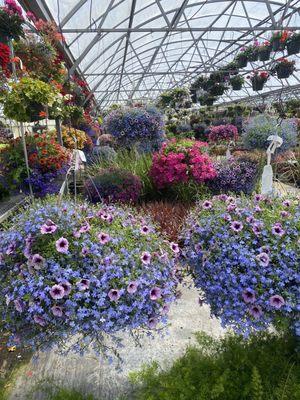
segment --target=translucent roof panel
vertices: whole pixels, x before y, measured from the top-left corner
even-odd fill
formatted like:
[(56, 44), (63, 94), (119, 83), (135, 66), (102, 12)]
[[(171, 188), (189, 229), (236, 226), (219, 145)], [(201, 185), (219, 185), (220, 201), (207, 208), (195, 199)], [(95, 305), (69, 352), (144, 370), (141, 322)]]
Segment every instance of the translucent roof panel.
[[(251, 43), (256, 38), (264, 40), (270, 37), (272, 31), (285, 28), (295, 29), (300, 26), (299, 0), (258, 0), (254, 1), (184, 0), (39, 0), (47, 5), (66, 38), (66, 42), (75, 59), (72, 71), (79, 67), (101, 107), (105, 107), (112, 103), (121, 103), (132, 100), (155, 99), (161, 91), (179, 86), (189, 85), (200, 73), (209, 73), (232, 60), (239, 48)], [(298, 63), (296, 72), (287, 80), (270, 79), (265, 86), (264, 91), (272, 91), (290, 85), (300, 85), (299, 56), (294, 56)], [(243, 90), (238, 92), (227, 92), (221, 101), (229, 101), (254, 95), (251, 85), (247, 82)], [(270, 62), (263, 64), (258, 62), (249, 64), (241, 73), (246, 76), (253, 69), (267, 69)]]

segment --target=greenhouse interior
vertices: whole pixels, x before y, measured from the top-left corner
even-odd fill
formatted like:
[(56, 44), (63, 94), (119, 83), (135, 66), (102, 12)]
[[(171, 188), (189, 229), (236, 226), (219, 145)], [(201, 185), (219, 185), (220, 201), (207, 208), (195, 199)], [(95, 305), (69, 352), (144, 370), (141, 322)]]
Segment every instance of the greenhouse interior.
[(0, 400), (300, 400), (300, 0), (0, 0)]

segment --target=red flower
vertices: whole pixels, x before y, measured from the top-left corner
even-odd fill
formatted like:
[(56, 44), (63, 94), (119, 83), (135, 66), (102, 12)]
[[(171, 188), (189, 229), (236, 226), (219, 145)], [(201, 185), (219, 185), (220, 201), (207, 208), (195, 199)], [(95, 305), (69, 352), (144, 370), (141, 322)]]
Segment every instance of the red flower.
[(0, 43), (0, 65), (3, 71), (6, 71), (9, 63), (10, 61), (10, 51), (9, 46), (3, 43)]

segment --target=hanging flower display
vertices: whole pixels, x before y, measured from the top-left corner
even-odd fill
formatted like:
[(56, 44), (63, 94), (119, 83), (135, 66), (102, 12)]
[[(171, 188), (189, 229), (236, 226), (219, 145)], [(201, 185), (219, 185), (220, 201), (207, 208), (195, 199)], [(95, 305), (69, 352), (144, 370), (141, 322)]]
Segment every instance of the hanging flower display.
[(291, 33), (287, 41), (287, 49), (288, 55), (291, 55), (296, 54), (300, 52), (300, 32), (294, 32), (292, 33)]
[(282, 30), (284, 31), (274, 31), (270, 39), (270, 42), (272, 46), (273, 51), (282, 51), (285, 49), (288, 39), (289, 38), (291, 34), (290, 31), (286, 30)]
[(15, 39), (13, 40), (18, 40), (22, 37), (24, 37), (24, 33), (23, 28), (24, 19), (22, 15), (22, 9), (18, 6), (14, 0), (4, 0), (4, 6), (0, 8), (0, 41), (5, 43), (10, 40)]
[(223, 325), (231, 327), (237, 332), (247, 334), (257, 329), (266, 329), (269, 325), (287, 322), (292, 326), (298, 319), (298, 311), (299, 287), (298, 283), (300, 216), (300, 209), (299, 200), (286, 200), (265, 198), (261, 195), (257, 195), (251, 200), (245, 198), (239, 199), (222, 194), (208, 201), (201, 202), (189, 216), (181, 238), (185, 244), (183, 252), (188, 264), (192, 269), (196, 285), (204, 293), (206, 302), (210, 305), (212, 314), (221, 320)]
[(255, 91), (259, 91), (263, 89), (264, 85), (269, 78), (269, 73), (265, 71), (255, 71), (251, 74), (253, 75), (248, 76), (252, 84), (252, 89)]
[(262, 61), (268, 61), (270, 58), (272, 47), (270, 42), (268, 41), (264, 41), (264, 42), (260, 44), (258, 48), (258, 52), (259, 60)]
[[(134, 215), (132, 211), (113, 206), (102, 205), (98, 208), (66, 201), (59, 205), (53, 200), (34, 204), (16, 218), (11, 228), (0, 233), (1, 303), (0, 313), (1, 319), (6, 321), (6, 328), (11, 334), (11, 343), (15, 345), (29, 345), (34, 348), (58, 345), (62, 351), (65, 345), (81, 353), (90, 343), (98, 351), (105, 349), (105, 337), (120, 331), (153, 330), (157, 325), (164, 326), (169, 306), (175, 299), (177, 280), (175, 276), (175, 259), (178, 255), (178, 249), (173, 250), (172, 244), (161, 239), (152, 223), (147, 219)], [(72, 334), (72, 345), (68, 340)], [(148, 230), (144, 233), (145, 225)]]
[(9, 46), (5, 44), (0, 42), (0, 66), (3, 71), (7, 74), (8, 72), (8, 65), (10, 61), (10, 51)]
[(286, 58), (279, 58), (274, 64), (271, 68), (271, 73), (276, 75), (279, 79), (285, 79), (289, 77), (295, 70), (296, 69), (294, 60), (291, 61)]

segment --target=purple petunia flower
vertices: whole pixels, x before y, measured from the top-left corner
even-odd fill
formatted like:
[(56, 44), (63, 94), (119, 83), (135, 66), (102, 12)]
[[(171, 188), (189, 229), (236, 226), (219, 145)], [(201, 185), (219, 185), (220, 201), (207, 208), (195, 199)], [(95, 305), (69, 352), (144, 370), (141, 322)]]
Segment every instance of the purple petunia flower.
[(148, 326), (150, 329), (154, 329), (157, 326), (158, 322), (157, 318), (153, 317), (149, 318), (148, 322)]
[(85, 255), (89, 254), (89, 249), (87, 247), (83, 247), (81, 251), (81, 253), (83, 256), (87, 256)]
[(250, 216), (246, 218), (247, 223), (248, 223), (252, 224), (255, 220), (256, 219), (252, 216)]
[(169, 313), (170, 309), (170, 305), (168, 304), (164, 304), (161, 312), (162, 312), (163, 315), (165, 315)]
[(141, 227), (141, 233), (146, 235), (147, 234), (150, 232), (150, 228), (147, 226), (145, 225)]
[(103, 232), (100, 232), (98, 235), (99, 242), (104, 245), (105, 244), (109, 242), (110, 240), (110, 236), (107, 234)]
[(158, 287), (153, 287), (150, 291), (150, 299), (155, 301), (161, 298), (161, 289)]
[(262, 252), (256, 256), (257, 261), (258, 261), (260, 266), (267, 267), (269, 265), (270, 259), (268, 254), (264, 252)]
[(54, 233), (57, 229), (57, 227), (54, 222), (49, 219), (45, 222), (46, 223), (42, 225), (40, 229), (41, 234), (50, 234)]
[(61, 317), (62, 317), (63, 313), (63, 311), (61, 307), (60, 306), (56, 306), (56, 305), (52, 307), (51, 310), (54, 316)]
[(35, 254), (31, 257), (30, 262), (31, 266), (35, 268), (33, 269), (37, 269), (37, 270), (42, 268), (44, 264), (44, 258), (38, 254)]
[(254, 305), (250, 307), (249, 311), (250, 315), (252, 315), (255, 319), (259, 319), (262, 315), (263, 313), (262, 308), (258, 305)]
[(279, 295), (274, 295), (270, 297), (270, 305), (275, 308), (278, 309), (280, 309), (285, 303), (285, 301), (283, 297)]
[(117, 289), (112, 289), (108, 292), (108, 296), (111, 301), (118, 301), (121, 296), (120, 291)]
[(131, 294), (135, 293), (136, 292), (138, 287), (138, 283), (135, 281), (133, 281), (129, 283), (127, 287), (127, 292)]
[(264, 199), (263, 195), (259, 194), (257, 194), (254, 196), (254, 200), (257, 202), (258, 202)]
[(258, 222), (255, 222), (252, 227), (252, 230), (255, 235), (258, 236), (261, 234), (262, 228), (263, 227), (262, 223)]
[(290, 214), (288, 211), (283, 210), (281, 213), (281, 217), (285, 218), (291, 215)]
[(45, 326), (46, 324), (46, 322), (44, 318), (36, 314), (35, 314), (33, 318), (35, 323), (39, 324), (41, 326)]
[(88, 222), (87, 222), (82, 226), (80, 227), (79, 232), (80, 233), (85, 233), (89, 231), (91, 227), (90, 226)]
[(65, 293), (65, 291), (62, 285), (60, 285), (56, 284), (55, 286), (54, 284), (50, 290), (50, 296), (54, 299), (62, 299), (64, 297)]
[(282, 204), (286, 207), (290, 207), (291, 206), (291, 202), (288, 200), (284, 200)]
[(218, 196), (218, 200), (219, 199), (222, 201), (227, 201), (228, 197), (226, 194), (221, 194)]
[(72, 285), (67, 281), (63, 282), (62, 282), (59, 284), (62, 288), (63, 286), (64, 292), (64, 297), (69, 295), (70, 294), (72, 289)]
[(177, 243), (171, 242), (170, 245), (171, 250), (176, 254), (178, 254), (180, 251), (179, 245)]
[(248, 288), (244, 290), (242, 294), (242, 297), (245, 303), (254, 303), (256, 301), (255, 292), (250, 288)]
[(225, 214), (224, 216), (224, 220), (228, 222), (230, 222), (232, 219), (230, 215), (229, 214)]
[(84, 291), (88, 289), (89, 289), (90, 283), (91, 282), (87, 279), (81, 279), (77, 284), (78, 288), (80, 291)]
[(236, 208), (236, 204), (234, 203), (230, 203), (227, 207), (227, 211), (230, 212), (234, 211)]
[(243, 228), (243, 226), (242, 222), (238, 221), (233, 221), (230, 225), (231, 229), (236, 232), (240, 232)]
[(69, 244), (68, 240), (66, 238), (62, 237), (56, 241), (56, 250), (61, 253), (66, 253), (68, 252)]
[(145, 251), (146, 252), (143, 252), (140, 258), (143, 264), (147, 265), (150, 264), (151, 260), (151, 254), (149, 252)]
[(113, 220), (113, 218), (111, 214), (105, 213), (102, 212), (100, 215), (100, 217), (103, 221), (111, 223)]
[(283, 229), (281, 224), (279, 223), (277, 223), (273, 225), (272, 229), (272, 233), (276, 235), (281, 237), (282, 236), (285, 234), (285, 230)]
[(202, 208), (206, 210), (211, 209), (212, 207), (212, 202), (207, 200), (205, 200), (202, 204)]
[(17, 299), (15, 300), (14, 301), (15, 308), (18, 312), (22, 313), (20, 312), (23, 312), (24, 308), (24, 304), (21, 300)]

